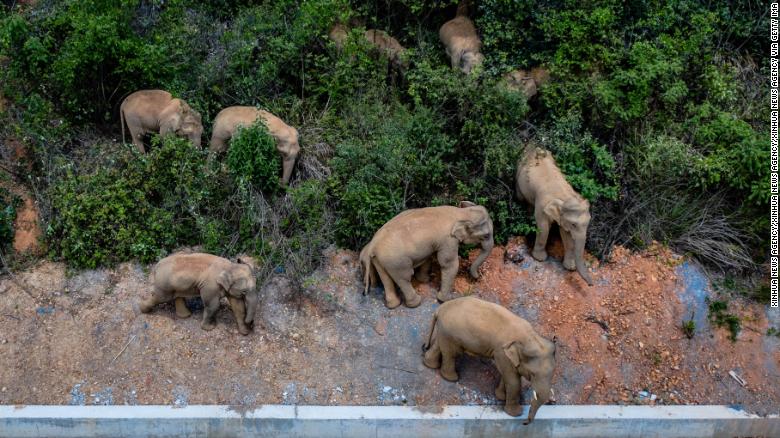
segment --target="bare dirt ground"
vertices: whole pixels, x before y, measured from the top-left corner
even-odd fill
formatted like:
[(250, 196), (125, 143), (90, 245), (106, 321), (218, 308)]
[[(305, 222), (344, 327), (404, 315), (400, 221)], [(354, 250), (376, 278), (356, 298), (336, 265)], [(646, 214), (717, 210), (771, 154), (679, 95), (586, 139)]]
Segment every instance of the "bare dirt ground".
[[(43, 262), (13, 277), (0, 278), (0, 404), (230, 404), (242, 409), (263, 403), (390, 405), (500, 404), (492, 394), (499, 377), (490, 361), (466, 356), (459, 361), (460, 382), (450, 383), (422, 365), (422, 347), (435, 306), (436, 274), (429, 284), (416, 285), (425, 300), (419, 308), (385, 309), (381, 287), (364, 298), (356, 253), (340, 250), (329, 253), (327, 264), (304, 283), (305, 291), (293, 292), (282, 278), (271, 279), (263, 288), (258, 320), (263, 324), (247, 337), (239, 336), (231, 312), (223, 305), (216, 330), (207, 332), (198, 328), (202, 310), (198, 299), (189, 302), (194, 317), (176, 320), (172, 305), (159, 306), (152, 314), (138, 314), (136, 301), (149, 290), (144, 266), (124, 264), (115, 269), (68, 273), (60, 263)], [(596, 284), (592, 288), (560, 265), (561, 248), (559, 242), (546, 263), (533, 261), (522, 239), (515, 239), (505, 247), (496, 247), (482, 269), (479, 281), (469, 280), (464, 259), (455, 286), (456, 291), (500, 303), (529, 320), (543, 336), (559, 338), (554, 386), (558, 404), (738, 404), (756, 414), (779, 413), (780, 337), (765, 335), (769, 326), (780, 327), (780, 315), (764, 306), (732, 299), (745, 326), (735, 342), (729, 341), (727, 331), (708, 324), (705, 298), (712, 291), (700, 268), (660, 247), (634, 254), (619, 248), (607, 264), (591, 260)], [(693, 312), (697, 330), (692, 340), (685, 337), (679, 326)], [(744, 387), (729, 375), (730, 370), (747, 381)]]

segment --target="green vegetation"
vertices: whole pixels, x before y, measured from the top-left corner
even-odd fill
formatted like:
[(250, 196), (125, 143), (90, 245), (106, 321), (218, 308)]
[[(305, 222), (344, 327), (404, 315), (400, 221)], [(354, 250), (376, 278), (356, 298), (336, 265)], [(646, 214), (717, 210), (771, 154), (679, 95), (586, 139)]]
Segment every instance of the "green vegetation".
[(0, 251), (6, 251), (13, 241), (14, 235), (14, 230), (13, 225), (16, 218), (16, 208), (19, 201), (17, 197), (12, 195), (7, 189), (0, 187)]
[[(571, 184), (593, 205), (588, 250), (603, 257), (615, 243), (642, 247), (657, 239), (714, 266), (740, 274), (756, 270), (768, 248), (768, 108), (764, 100), (768, 71), (767, 15), (761, 3), (682, 0), (671, 2), (480, 0), (471, 14), (484, 42), (485, 69), (471, 78), (451, 69), (436, 32), (454, 14), (457, 1), (393, 0), (372, 3), (341, 0), (250, 2), (231, 0), (110, 1), (90, 0), (0, 6), (0, 84), (12, 107), (0, 116), (0, 137), (22, 140), (29, 149), (32, 172), (24, 182), (32, 188), (41, 209), (51, 256), (78, 267), (91, 267), (133, 259), (149, 262), (182, 245), (203, 245), (206, 250), (225, 255), (248, 251), (262, 259), (263, 269), (302, 273), (317, 265), (322, 250), (333, 242), (358, 250), (386, 220), (406, 208), (456, 203), (464, 198), (487, 206), (494, 220), (497, 243), (535, 230), (525, 205), (515, 200), (513, 174), (523, 146), (529, 137), (552, 151)], [(163, 88), (186, 100), (203, 115), (206, 142), (216, 112), (229, 105), (256, 105), (271, 111), (299, 130), (302, 150), (290, 188), (278, 188), (279, 160), (263, 127), (248, 128), (236, 137), (225, 159), (212, 160), (182, 140), (158, 139), (147, 156), (111, 141), (119, 138), (118, 108), (123, 98), (137, 89)], [(398, 73), (360, 37), (362, 28), (385, 29), (408, 48), (409, 69)], [(498, 85), (504, 72), (541, 65), (551, 72), (551, 80), (532, 101)], [(328, 30), (338, 21), (355, 27), (342, 51), (327, 39)], [(10, 214), (4, 203), (0, 231)]]
[(717, 327), (727, 327), (731, 335), (729, 337), (732, 342), (735, 342), (737, 336), (741, 330), (742, 326), (739, 316), (727, 312), (728, 308), (728, 303), (725, 301), (720, 301), (716, 300), (709, 303), (709, 315), (710, 321), (714, 323)]
[(695, 334), (696, 326), (695, 322), (693, 318), (693, 312), (688, 320), (684, 320), (681, 327), (683, 333), (688, 339), (692, 339)]

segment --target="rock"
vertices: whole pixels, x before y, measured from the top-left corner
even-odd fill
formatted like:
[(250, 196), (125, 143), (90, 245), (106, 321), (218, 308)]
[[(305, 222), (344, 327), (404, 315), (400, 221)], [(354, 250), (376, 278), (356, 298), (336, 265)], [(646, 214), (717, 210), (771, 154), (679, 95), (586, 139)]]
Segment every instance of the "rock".
[(384, 318), (380, 318), (373, 327), (377, 334), (384, 336), (386, 332), (387, 323), (385, 319)]

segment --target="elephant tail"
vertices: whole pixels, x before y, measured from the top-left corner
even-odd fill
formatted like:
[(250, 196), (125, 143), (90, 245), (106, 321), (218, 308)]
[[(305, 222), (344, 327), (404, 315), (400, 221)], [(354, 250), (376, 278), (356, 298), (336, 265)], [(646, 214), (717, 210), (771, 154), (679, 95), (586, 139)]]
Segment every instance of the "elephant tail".
[(433, 337), (434, 332), (438, 317), (438, 308), (434, 313), (432, 319), (428, 336), (426, 343), (423, 346), (423, 352), (427, 351), (430, 347), (432, 343)]
[(364, 289), (363, 294), (364, 296), (368, 294), (368, 291), (372, 282), (371, 280), (376, 276), (371, 258), (371, 254), (370, 247), (366, 247), (360, 254), (360, 261), (364, 271)]
[(124, 105), (124, 101), (120, 107), (120, 118), (122, 134), (122, 141), (123, 145), (126, 142), (125, 137), (125, 123)]

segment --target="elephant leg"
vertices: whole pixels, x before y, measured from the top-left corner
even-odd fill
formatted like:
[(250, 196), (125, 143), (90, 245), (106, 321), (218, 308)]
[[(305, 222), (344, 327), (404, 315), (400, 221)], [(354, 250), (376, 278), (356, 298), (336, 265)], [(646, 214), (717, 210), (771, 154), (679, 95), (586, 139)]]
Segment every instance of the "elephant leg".
[(387, 271), (393, 279), (398, 285), (404, 297), (404, 302), (407, 307), (412, 308), (419, 306), (422, 302), (422, 298), (416, 292), (411, 283), (411, 279), (414, 274), (414, 270), (410, 261), (407, 266), (394, 266)]
[(128, 129), (130, 133), (133, 144), (139, 149), (141, 153), (145, 153), (145, 148), (143, 142), (143, 137), (145, 133), (140, 127), (136, 126), (132, 126), (128, 125)]
[(232, 311), (237, 322), (238, 330), (240, 334), (244, 335), (248, 335), (250, 331), (246, 323), (245, 324), (246, 309), (244, 300), (242, 298), (238, 298), (231, 296), (227, 296)]
[(184, 319), (190, 317), (192, 312), (187, 308), (185, 298), (181, 297), (175, 297), (175, 309), (177, 317)]
[(436, 337), (436, 328), (434, 328), (434, 333), (432, 336), (432, 341), (429, 349), (425, 352), (424, 357), (423, 363), (427, 368), (437, 369), (441, 367), (442, 357), (442, 352), (438, 345), (438, 341)]
[(551, 222), (543, 212), (541, 208), (537, 208), (537, 212), (535, 215), (538, 231), (532, 255), (537, 261), (545, 261), (547, 258), (546, 246)]
[(440, 250), (437, 255), (437, 259), (441, 269), (441, 286), (440, 290), (437, 294), (437, 299), (443, 302), (455, 298), (451, 292), (455, 277), (456, 277), (459, 265), (457, 247), (453, 250), (447, 249)]
[(440, 374), (445, 380), (452, 381), (456, 381), (460, 378), (455, 368), (456, 359), (460, 353), (460, 349), (448, 340), (440, 341), (441, 363)]
[(509, 376), (503, 376), (502, 380), (505, 382), (505, 407), (504, 409), (507, 414), (511, 416), (520, 416), (523, 411), (523, 407), (519, 402), (519, 398), (521, 390), (521, 383), (519, 375), (513, 375)]
[(155, 288), (151, 296), (147, 300), (142, 300), (139, 304), (139, 310), (143, 313), (149, 313), (155, 305), (166, 302), (170, 301), (172, 297), (170, 293)]
[(226, 140), (220, 136), (213, 132), (210, 142), (209, 149), (210, 152), (217, 154), (224, 152), (226, 149)]
[(219, 298), (217, 297), (210, 300), (204, 302), (204, 308), (203, 319), (201, 324), (201, 328), (208, 331), (212, 330), (216, 327), (216, 323), (214, 319), (215, 314), (219, 307)]
[(572, 271), (576, 269), (576, 266), (574, 250), (574, 241), (570, 233), (561, 227), (559, 227), (560, 232), (564, 248), (564, 252), (563, 265), (565, 269)]
[(496, 399), (501, 400), (506, 400), (506, 386), (503, 377), (501, 377), (499, 384), (496, 388), (495, 391), (495, 395)]
[(432, 264), (431, 258), (428, 258), (423, 264), (418, 267), (415, 273), (415, 277), (418, 281), (422, 283), (427, 283), (430, 278), (431, 262)]
[(376, 260), (374, 260), (373, 265), (382, 282), (384, 288), (386, 301), (386, 306), (391, 309), (398, 307), (401, 302), (395, 287), (393, 280), (381, 264)]

